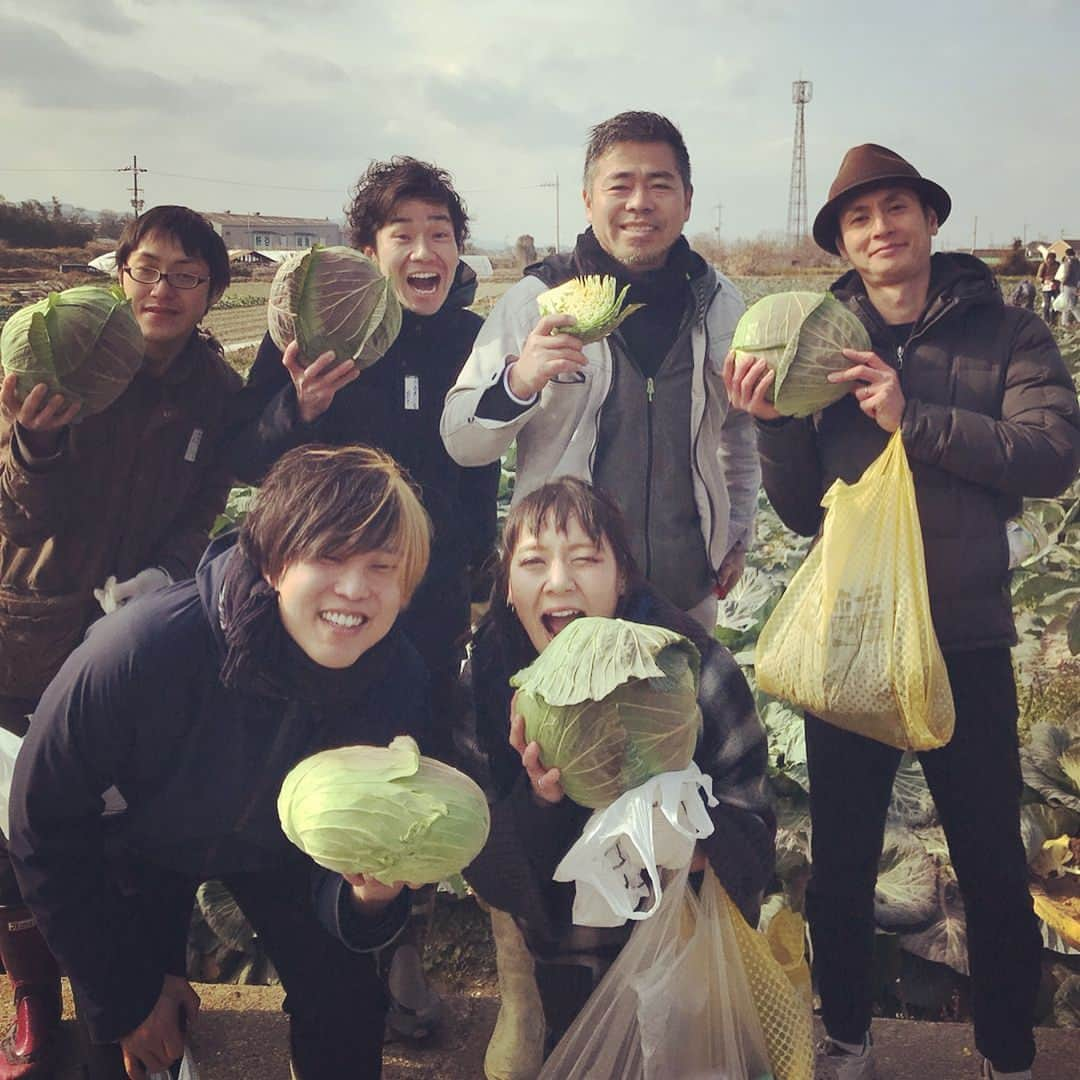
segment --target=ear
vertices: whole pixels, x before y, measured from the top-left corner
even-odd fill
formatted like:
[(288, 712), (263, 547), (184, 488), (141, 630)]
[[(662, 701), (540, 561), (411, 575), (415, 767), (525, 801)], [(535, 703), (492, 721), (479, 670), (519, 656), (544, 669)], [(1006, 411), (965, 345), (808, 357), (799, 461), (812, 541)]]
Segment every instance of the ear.
[(370, 259), (376, 260), (376, 252), (374, 246), (370, 245), (365, 245), (361, 250), (362, 254), (363, 254)]
[(839, 233), (836, 238), (836, 245), (838, 253), (845, 261), (850, 262), (848, 254), (841, 235)]
[(693, 187), (691, 185), (687, 187), (685, 195), (684, 218), (684, 224), (688, 221), (691, 214), (691, 209), (693, 193)]
[(583, 188), (582, 195), (585, 211), (587, 221), (592, 225), (592, 203), (591, 194), (588, 189)]
[(926, 212), (929, 234), (932, 238), (938, 234), (939, 226), (938, 218), (935, 210), (929, 207)]

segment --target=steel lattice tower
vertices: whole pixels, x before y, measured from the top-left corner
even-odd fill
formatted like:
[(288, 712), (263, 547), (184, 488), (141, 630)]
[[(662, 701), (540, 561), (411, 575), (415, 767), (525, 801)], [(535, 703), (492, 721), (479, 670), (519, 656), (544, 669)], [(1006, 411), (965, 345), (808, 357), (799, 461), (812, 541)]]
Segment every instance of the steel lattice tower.
[(805, 240), (807, 231), (807, 208), (804, 109), (812, 97), (812, 82), (799, 80), (792, 83), (792, 100), (796, 107), (796, 118), (792, 160), (787, 226), (788, 243), (796, 247)]

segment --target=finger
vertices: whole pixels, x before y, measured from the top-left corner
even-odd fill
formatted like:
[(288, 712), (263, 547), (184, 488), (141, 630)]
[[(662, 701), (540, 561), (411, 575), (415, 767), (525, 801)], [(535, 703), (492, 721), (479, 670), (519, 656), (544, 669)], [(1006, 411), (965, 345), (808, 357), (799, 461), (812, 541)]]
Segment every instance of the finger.
[(525, 729), (525, 722), (522, 716), (515, 714), (510, 718), (510, 727), (509, 740), (510, 744), (519, 754), (523, 756), (526, 750)]
[(876, 352), (871, 350), (857, 349), (840, 349), (842, 355), (848, 359), (875, 369), (879, 371), (893, 371)]
[(853, 381), (859, 381), (867, 383), (875, 379), (876, 373), (874, 369), (863, 363), (844, 370), (830, 373), (827, 377), (827, 381), (834, 383)]
[(5, 376), (0, 391), (0, 405), (7, 412), (14, 414), (18, 413), (21, 403), (17, 388), (18, 378), (17, 373), (12, 373)]
[(295, 385), (304, 373), (304, 368), (300, 361), (300, 352), (298, 342), (294, 340), (286, 348), (282, 357), (282, 362)]
[(313, 381), (322, 376), (326, 376), (337, 369), (338, 365), (336, 354), (332, 349), (320, 354), (305, 370), (306, 381)]
[(125, 1070), (130, 1080), (145, 1080), (147, 1075), (147, 1071), (141, 1060), (124, 1048), (123, 1053), (123, 1061)]
[(532, 333), (540, 337), (546, 337), (552, 335), (553, 331), (573, 325), (576, 321), (573, 316), (563, 313), (542, 316), (534, 328)]

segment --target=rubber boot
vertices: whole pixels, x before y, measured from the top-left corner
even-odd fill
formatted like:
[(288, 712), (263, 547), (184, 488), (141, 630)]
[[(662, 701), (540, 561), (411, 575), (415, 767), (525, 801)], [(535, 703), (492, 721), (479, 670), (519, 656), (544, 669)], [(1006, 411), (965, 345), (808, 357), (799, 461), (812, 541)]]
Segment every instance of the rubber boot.
[(61, 993), (59, 969), (38, 929), (33, 916), (25, 907), (0, 907), (0, 953), (14, 989), (15, 1019), (0, 1043), (0, 1080), (13, 1080), (46, 1075), (55, 1044), (61, 1015)]
[(387, 1017), (387, 1037), (418, 1041), (429, 1037), (441, 1022), (443, 1001), (427, 979), (422, 960), (423, 949), (434, 910), (435, 888), (429, 885), (415, 894), (408, 922), (397, 939), (378, 954), (380, 970), (384, 975), (390, 1001)]
[(520, 930), (511, 915), (494, 908), (489, 908), (495, 949), (500, 998), (500, 1008), (494, 1030), (485, 1055), (484, 1068), (486, 1080), (534, 1080), (543, 1064), (546, 1028), (544, 1012), (535, 977), (534, 962)]

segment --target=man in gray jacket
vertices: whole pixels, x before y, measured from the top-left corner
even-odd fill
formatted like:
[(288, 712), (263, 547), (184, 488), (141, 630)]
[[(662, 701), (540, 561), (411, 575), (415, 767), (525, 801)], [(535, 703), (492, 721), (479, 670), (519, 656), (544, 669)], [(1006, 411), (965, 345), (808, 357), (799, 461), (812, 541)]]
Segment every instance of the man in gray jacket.
[[(947, 839), (966, 913), (975, 1034), (985, 1078), (1032, 1077), (1034, 1004), (1040, 978), (1040, 938), (1028, 890), (1026, 861), (1019, 831), (1020, 770), (1017, 741), (1017, 698), (1009, 651), (1016, 638), (1011, 607), (1006, 523), (1027, 497), (1053, 497), (1071, 484), (1080, 462), (1080, 412), (1075, 389), (1050, 332), (1033, 312), (1005, 305), (987, 266), (969, 255), (931, 253), (931, 241), (952, 207), (948, 193), (892, 151), (870, 143), (849, 150), (812, 229), (819, 247), (848, 259), (852, 269), (832, 285), (832, 292), (863, 320), (873, 351), (844, 350), (851, 367), (828, 378), (850, 383), (851, 393), (804, 420), (781, 417), (765, 396), (774, 379), (762, 357), (727, 357), (724, 376), (734, 405), (757, 417), (765, 488), (784, 524), (804, 535), (815, 535), (822, 523), (821, 496), (837, 478), (853, 484), (899, 429), (913, 473), (923, 541), (932, 620), (947, 666), (955, 707), (955, 733), (946, 747), (918, 754)], [(867, 1080), (874, 1075), (870, 1031), (875, 879), (899, 751), (806, 714), (812, 831), (812, 872), (807, 905), (827, 1039), (822, 1050), (842, 1080)]]
[[(517, 440), (516, 500), (554, 476), (573, 474), (612, 493), (626, 517), (636, 560), (657, 590), (712, 629), (718, 600), (740, 576), (749, 542), (760, 475), (752, 419), (729, 408), (720, 368), (744, 303), (735, 287), (693, 251), (681, 233), (690, 213), (692, 191), (688, 151), (674, 123), (654, 113), (627, 111), (593, 127), (586, 152), (583, 198), (589, 226), (570, 254), (556, 254), (526, 269), (526, 276), (501, 298), (480, 332), (471, 355), (447, 398), (440, 428), (448, 451), (461, 465), (480, 465), (497, 459)], [(619, 288), (630, 285), (627, 302), (644, 304), (609, 337), (588, 346), (561, 330), (574, 322), (570, 315), (540, 316), (537, 295), (574, 277), (595, 274), (615, 276)]]

